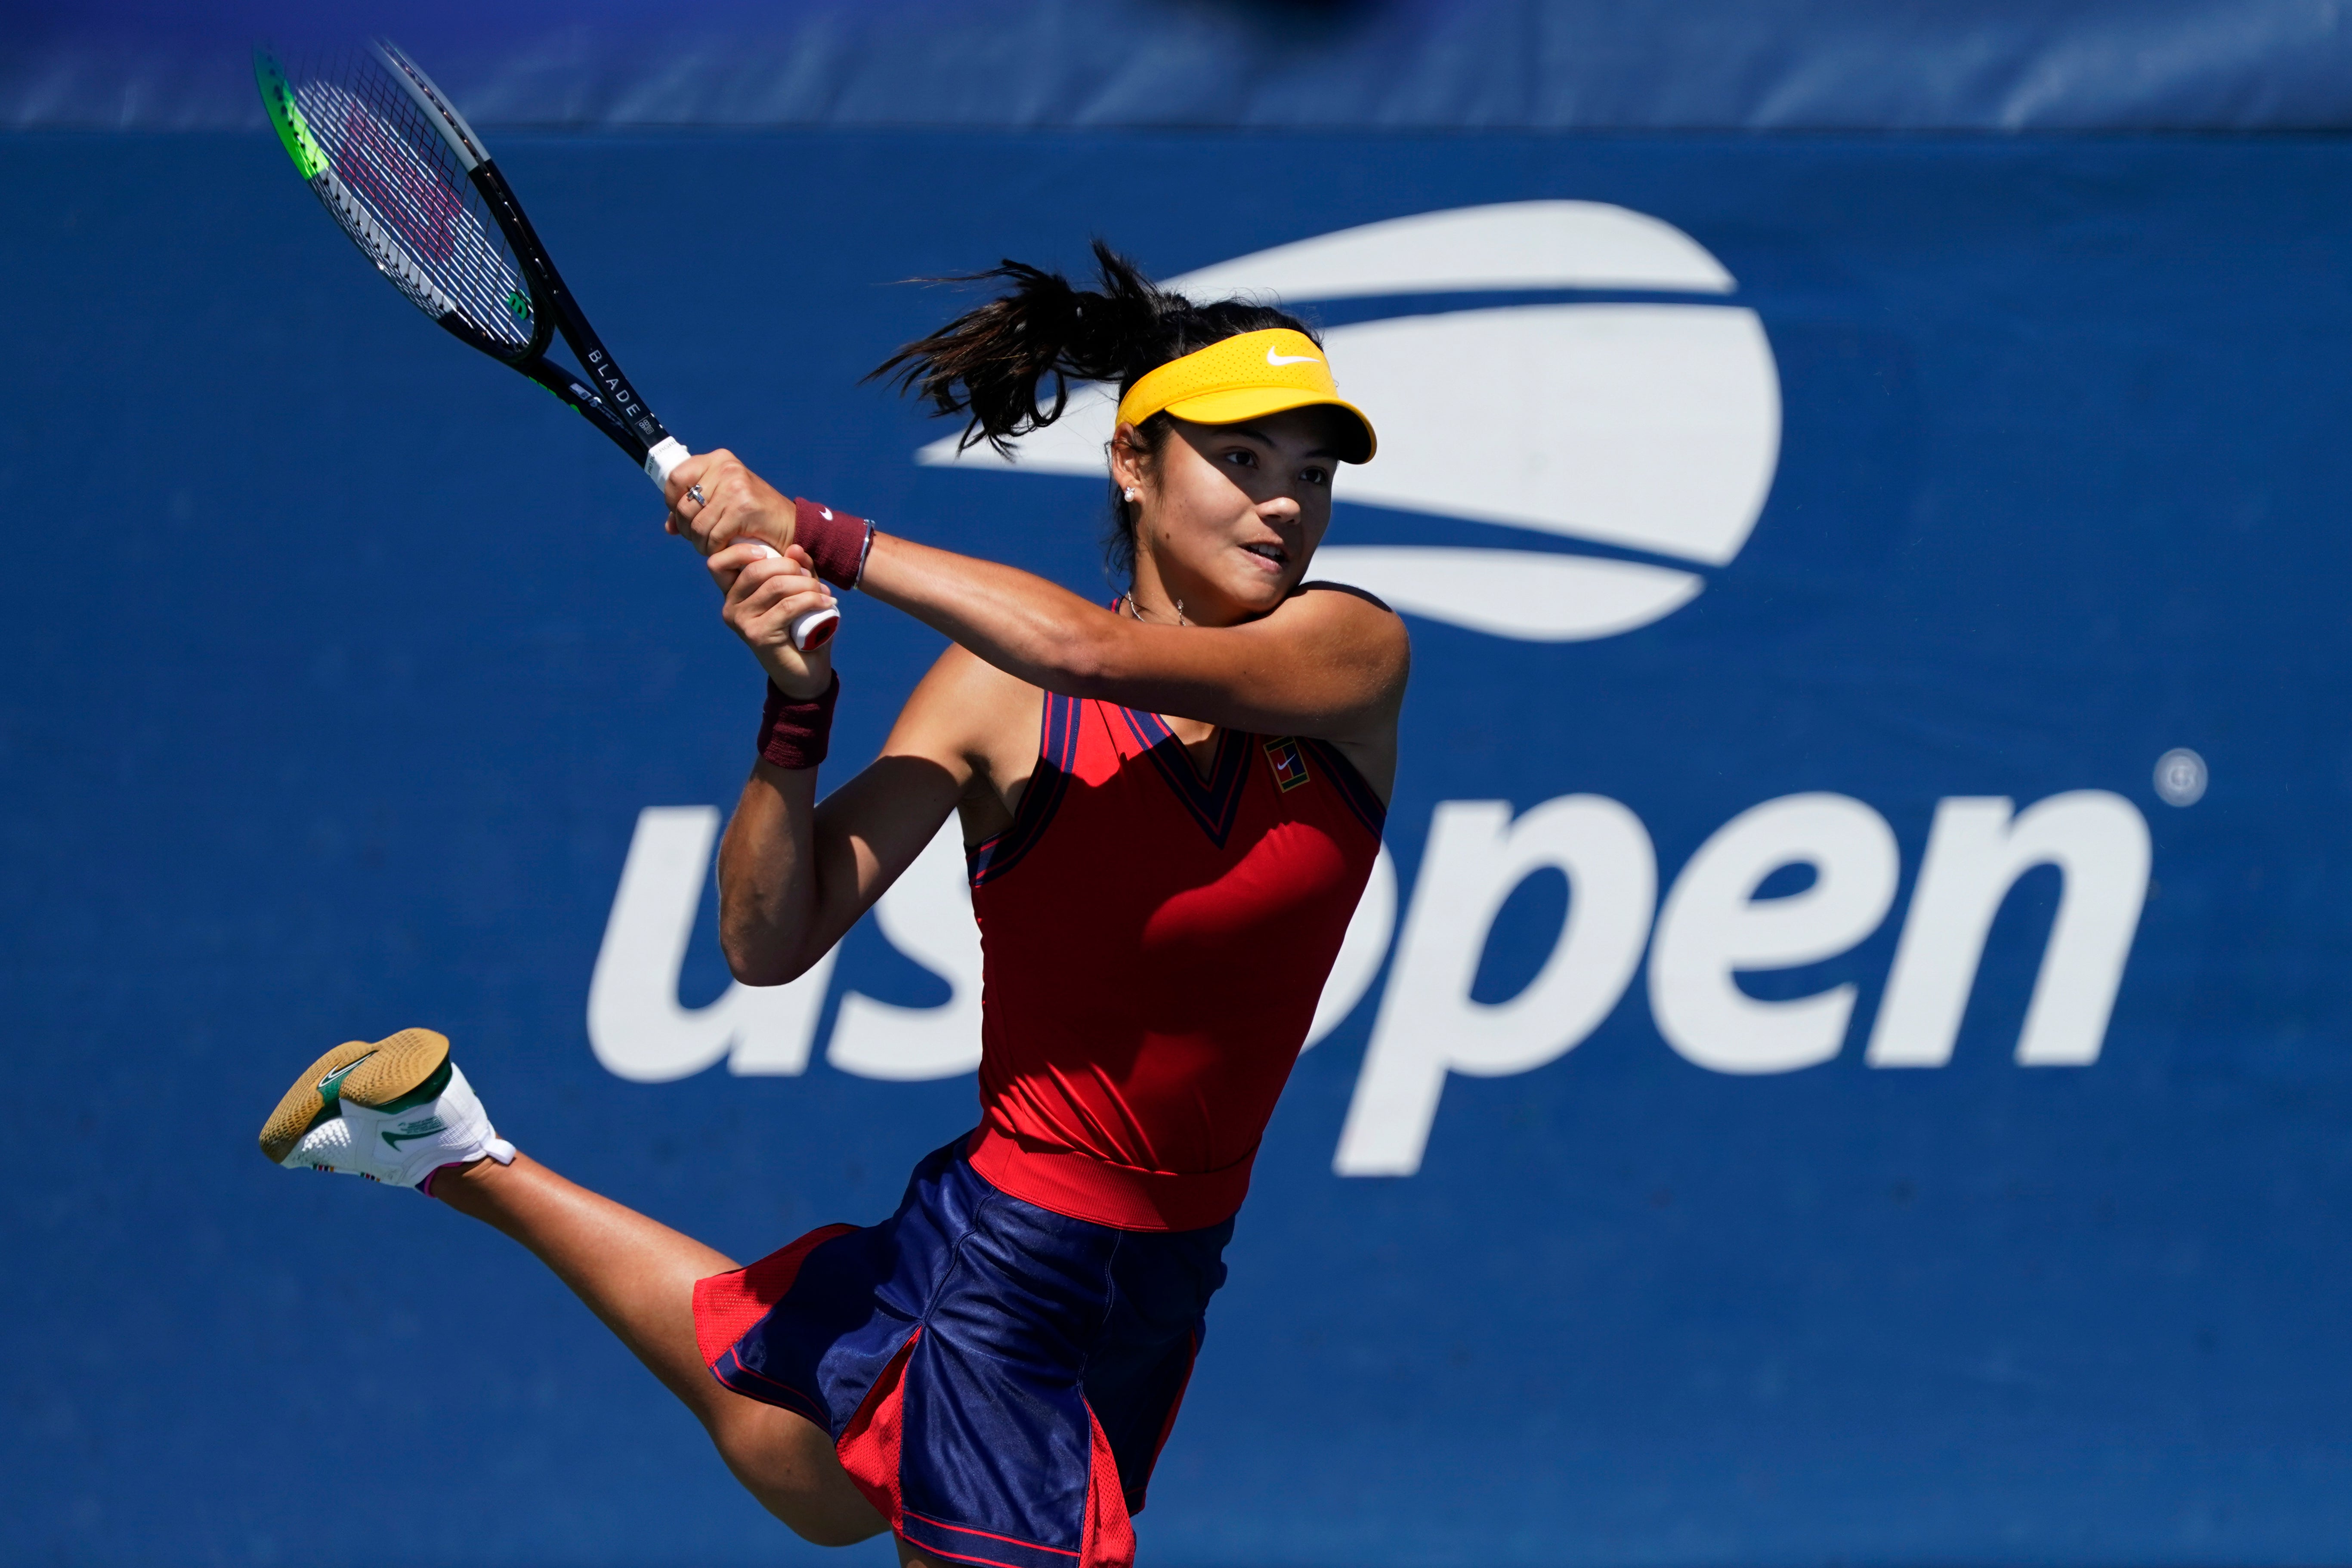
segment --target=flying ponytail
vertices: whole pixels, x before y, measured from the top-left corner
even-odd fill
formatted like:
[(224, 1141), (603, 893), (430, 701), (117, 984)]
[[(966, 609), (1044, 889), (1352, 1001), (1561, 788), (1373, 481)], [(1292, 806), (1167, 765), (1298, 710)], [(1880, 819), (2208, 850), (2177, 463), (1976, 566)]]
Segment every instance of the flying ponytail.
[[(1072, 381), (1112, 384), (1121, 395), (1144, 375), (1163, 363), (1243, 332), (1285, 328), (1317, 337), (1301, 321), (1271, 307), (1231, 300), (1201, 304), (1156, 286), (1138, 267), (1097, 239), (1092, 249), (1099, 270), (1099, 289), (1077, 289), (1062, 275), (1008, 259), (992, 270), (940, 281), (1006, 283), (1009, 289), (928, 336), (905, 345), (870, 374), (925, 400), (941, 416), (966, 416), (959, 452), (984, 441), (1000, 453), (1009, 453), (1011, 439), (1051, 424), (1065, 412)], [(1114, 570), (1122, 575), (1132, 569), (1134, 511), (1113, 489), (1114, 526), (1105, 543)], [(1146, 456), (1155, 458), (1173, 422), (1163, 413), (1147, 421), (1139, 432)]]

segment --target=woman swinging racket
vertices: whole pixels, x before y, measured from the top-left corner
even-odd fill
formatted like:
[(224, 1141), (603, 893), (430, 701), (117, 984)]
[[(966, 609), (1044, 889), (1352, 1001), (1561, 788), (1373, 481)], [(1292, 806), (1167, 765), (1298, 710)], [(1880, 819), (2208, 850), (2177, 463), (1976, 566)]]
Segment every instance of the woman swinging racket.
[[(1013, 569), (927, 548), (776, 491), (723, 451), (687, 462), (669, 482), (670, 526), (703, 550), (733, 626), (771, 677), (760, 754), (720, 852), (722, 942), (736, 976), (754, 985), (785, 983), (825, 953), (958, 812), (986, 955), (981, 1125), (919, 1164), (897, 1215), (878, 1226), (825, 1227), (748, 1267), (558, 1176), (499, 1139), (440, 1037), (422, 1029), (337, 1048), (299, 1079), (262, 1134), (271, 1159), (414, 1186), (509, 1234), (542, 1258), (695, 1413), (741, 1483), (803, 1538), (838, 1545), (894, 1530), (902, 1562), (1087, 1568), (1132, 1561), (1130, 1521), (1185, 1388), (1253, 1158), (1376, 855), (1410, 654), (1401, 621), (1361, 593), (1301, 582), (1328, 520), (1335, 465), (1370, 459), (1375, 437), (1299, 321), (1260, 305), (1187, 302), (1098, 246), (1100, 292), (1013, 263), (990, 275), (1011, 287), (882, 367), (969, 424), (966, 439), (1002, 441), (1055, 417), (1063, 377), (1118, 383), (1112, 550), (1133, 586), (1108, 609)], [(817, 771), (838, 686), (826, 649), (795, 652), (790, 624), (853, 585), (953, 639), (907, 703), (878, 760), (818, 803)]]

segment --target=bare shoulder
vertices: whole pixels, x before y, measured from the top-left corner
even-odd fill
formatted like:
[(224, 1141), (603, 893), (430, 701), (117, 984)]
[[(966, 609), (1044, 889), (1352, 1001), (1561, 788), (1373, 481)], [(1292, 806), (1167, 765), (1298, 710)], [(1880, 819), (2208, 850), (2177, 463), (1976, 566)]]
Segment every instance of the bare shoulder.
[(966, 742), (966, 750), (983, 744), (988, 737), (1034, 711), (1042, 696), (1038, 688), (994, 667), (961, 646), (950, 643), (920, 680), (901, 711), (900, 727), (918, 722), (926, 731), (951, 733)]
[(922, 679), (903, 709), (886, 750), (961, 761), (973, 773), (1002, 781), (1009, 771), (1025, 778), (1022, 760), (1034, 754), (1043, 700), (1042, 689), (994, 667), (961, 646), (950, 643)]
[(1302, 584), (1266, 621), (1284, 621), (1286, 634), (1312, 638), (1320, 653), (1378, 670), (1401, 688), (1410, 668), (1410, 639), (1403, 618), (1382, 600), (1360, 587), (1328, 581), (1311, 580)]

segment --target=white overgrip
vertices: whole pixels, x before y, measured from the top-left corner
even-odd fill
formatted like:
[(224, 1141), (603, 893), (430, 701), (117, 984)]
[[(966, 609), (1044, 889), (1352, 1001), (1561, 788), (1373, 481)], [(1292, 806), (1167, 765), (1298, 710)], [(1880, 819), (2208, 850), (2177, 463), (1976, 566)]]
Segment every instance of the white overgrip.
[(674, 437), (666, 437), (649, 449), (643, 468), (657, 488), (666, 489), (668, 479), (677, 467), (693, 454)]
[(804, 614), (795, 618), (791, 628), (791, 634), (795, 648), (803, 651), (822, 646), (830, 641), (838, 628), (841, 618), (837, 606), (826, 606)]
[[(838, 629), (841, 618), (837, 605), (827, 605), (803, 614), (794, 618), (790, 628), (791, 640), (797, 650), (807, 651), (828, 643)], [(761, 542), (758, 546), (766, 559), (776, 559), (780, 554), (771, 546)]]

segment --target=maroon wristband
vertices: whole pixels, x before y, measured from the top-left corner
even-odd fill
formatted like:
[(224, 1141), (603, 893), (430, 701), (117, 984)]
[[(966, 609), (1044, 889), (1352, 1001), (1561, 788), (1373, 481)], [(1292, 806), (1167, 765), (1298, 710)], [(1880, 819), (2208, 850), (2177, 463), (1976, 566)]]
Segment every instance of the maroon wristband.
[(814, 699), (798, 700), (786, 696), (771, 679), (759, 739), (759, 754), (763, 761), (780, 768), (800, 770), (814, 767), (826, 758), (832, 717), (841, 685), (837, 670), (823, 693)]
[(795, 496), (794, 542), (809, 553), (816, 576), (838, 588), (855, 589), (861, 577), (874, 529), (869, 521)]

